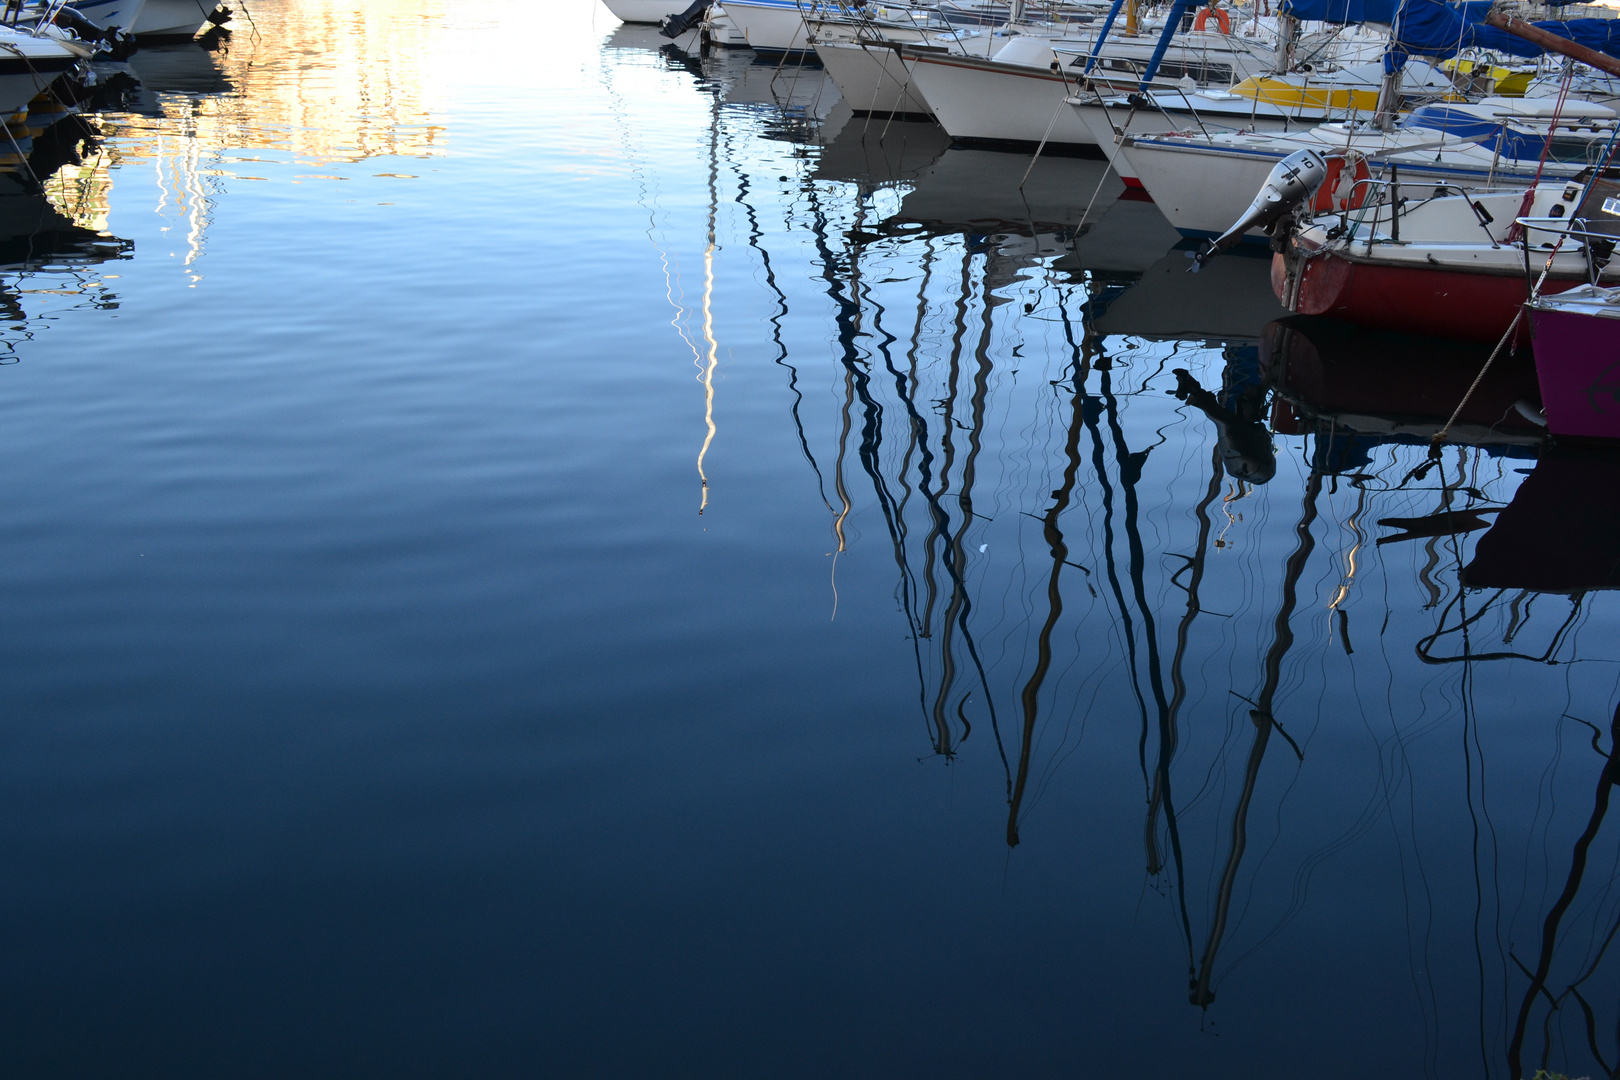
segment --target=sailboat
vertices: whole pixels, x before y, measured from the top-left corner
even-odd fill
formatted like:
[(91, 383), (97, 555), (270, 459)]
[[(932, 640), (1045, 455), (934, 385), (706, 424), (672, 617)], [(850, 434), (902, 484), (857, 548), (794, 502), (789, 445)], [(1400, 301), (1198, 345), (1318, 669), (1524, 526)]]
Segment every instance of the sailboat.
[[(145, 6), (147, 0), (76, 0), (69, 6), (71, 11), (102, 30), (131, 30)], [(13, 25), (33, 25), (44, 14), (55, 16), (63, 10), (62, 5), (51, 3), (47, 0), (33, 0), (14, 13), (7, 23)]]
[[(989, 57), (959, 56), (900, 45), (913, 82), (940, 124), (956, 139), (1034, 145), (1096, 147), (1097, 137), (1067, 103), (1084, 85), (1091, 48), (1103, 32), (1070, 31), (1059, 37), (1021, 34)], [(1185, 82), (1189, 91), (1201, 84), (1225, 85), (1270, 69), (1273, 50), (1268, 40), (1199, 29), (1184, 35), (1174, 44), (1167, 43), (1168, 32), (1159, 39), (1111, 37), (1103, 47), (1104, 62), (1116, 76), (1123, 72), (1147, 85), (1160, 75)], [(1179, 20), (1179, 6), (1171, 12)]]
[[(1532, 44), (1490, 26), (1481, 26), (1437, 0), (1403, 0), (1389, 44), (1377, 122), (1339, 121), (1300, 132), (1169, 132), (1127, 135), (1118, 141), (1115, 162), (1124, 174), (1135, 176), (1180, 231), (1189, 236), (1217, 236), (1244, 212), (1244, 196), (1260, 188), (1272, 166), (1298, 151), (1309, 149), (1325, 156), (1365, 163), (1371, 170), (1397, 166), (1401, 175), (1415, 181), (1457, 185), (1469, 189), (1576, 177), (1591, 161), (1517, 156), (1524, 151), (1523, 140), (1508, 137), (1523, 132), (1493, 116), (1494, 124), (1455, 125), (1442, 113), (1433, 113), (1415, 123), (1394, 124), (1402, 91), (1402, 71), (1411, 56), (1450, 57), (1467, 45), (1502, 46), (1502, 39), (1534, 52), (1556, 50), (1600, 67), (1616, 63), (1594, 50), (1533, 27), (1513, 32), (1538, 35)], [(1518, 106), (1517, 124), (1544, 120), (1549, 137), (1557, 116), (1537, 117), (1540, 106)], [(1250, 230), (1245, 241), (1266, 242), (1258, 230)], [(1510, 108), (1496, 101), (1490, 108), (1498, 113)], [(1620, 36), (1606, 45), (1620, 51)]]
[(126, 27), (140, 39), (192, 39), (212, 21), (218, 6), (213, 0), (144, 0), (132, 26)]
[[(1403, 175), (1372, 187), (1377, 196), (1359, 208), (1313, 217), (1294, 230), (1275, 259), (1273, 278), (1280, 299), (1294, 313), (1330, 316), (1385, 329), (1494, 343), (1521, 320), (1520, 309), (1539, 274), (1541, 294), (1557, 293), (1596, 278), (1599, 282), (1620, 281), (1620, 265), (1611, 266), (1608, 257), (1620, 232), (1601, 218), (1603, 201), (1620, 190), (1616, 181), (1540, 183), (1531, 188), (1465, 192), (1418, 183), (1407, 186)], [(1545, 231), (1550, 224), (1584, 224), (1591, 234), (1583, 237)]]
[(0, 24), (0, 118), (10, 122), (26, 109), (29, 103), (70, 72), (88, 69), (88, 61), (97, 47), (67, 36), (53, 26), (37, 27), (30, 31)]
[(908, 45), (959, 55), (991, 56), (1011, 39), (1005, 34), (976, 29), (965, 29), (920, 18), (879, 18), (864, 12), (858, 15), (825, 16), (807, 19), (816, 55), (838, 87), (843, 98), (858, 114), (928, 116), (933, 110), (912, 82), (912, 63), (901, 54), (899, 46)]
[(727, 0), (723, 6), (727, 17), (754, 51), (765, 55), (804, 54), (811, 52), (812, 38), (806, 20), (825, 15), (835, 15), (843, 11), (843, 5), (833, 0)]
[[(1285, 0), (1279, 6), (1273, 29), (1264, 38), (1272, 52), (1266, 70), (1230, 84), (1155, 88), (1145, 79), (1137, 86), (1113, 72), (1098, 43), (1085, 60), (1086, 84), (1068, 103), (1129, 182), (1134, 178), (1126, 162), (1118, 160), (1115, 148), (1123, 135), (1138, 131), (1186, 130), (1204, 133), (1235, 130), (1284, 131), (1372, 111), (1383, 76), (1382, 65), (1375, 62), (1385, 47), (1386, 37), (1364, 24), (1390, 21), (1394, 9), (1390, 0)], [(1403, 74), (1405, 92), (1433, 96), (1453, 93), (1451, 79), (1425, 64), (1413, 63)], [(1262, 20), (1255, 16), (1242, 34), (1258, 38)]]
[(680, 6), (677, 0), (601, 0), (612, 14), (622, 22), (634, 24), (659, 24), (667, 16), (678, 10)]
[(1550, 434), (1556, 438), (1599, 440), (1620, 445), (1620, 290), (1585, 284), (1554, 295), (1538, 294), (1528, 305), (1543, 414)]

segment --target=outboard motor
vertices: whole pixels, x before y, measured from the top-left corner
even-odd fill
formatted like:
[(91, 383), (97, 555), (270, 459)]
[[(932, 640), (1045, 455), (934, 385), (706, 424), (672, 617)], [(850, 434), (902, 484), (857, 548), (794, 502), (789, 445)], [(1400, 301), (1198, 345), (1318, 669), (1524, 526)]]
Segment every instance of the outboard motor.
[(1188, 271), (1195, 272), (1208, 260), (1236, 243), (1244, 233), (1254, 228), (1270, 229), (1278, 220), (1307, 202), (1315, 193), (1327, 175), (1327, 163), (1322, 155), (1313, 149), (1302, 149), (1286, 156), (1274, 166), (1260, 190), (1243, 215), (1204, 251), (1192, 255), (1194, 262)]
[(106, 28), (84, 16), (71, 6), (64, 6), (51, 18), (54, 25), (68, 31), (82, 41), (92, 44), (104, 44), (112, 60), (124, 60), (135, 51), (134, 38), (128, 31), (121, 28)]
[(694, 0), (690, 7), (681, 13), (668, 15), (662, 21), (660, 32), (663, 36), (673, 39), (684, 35), (700, 21), (713, 0)]

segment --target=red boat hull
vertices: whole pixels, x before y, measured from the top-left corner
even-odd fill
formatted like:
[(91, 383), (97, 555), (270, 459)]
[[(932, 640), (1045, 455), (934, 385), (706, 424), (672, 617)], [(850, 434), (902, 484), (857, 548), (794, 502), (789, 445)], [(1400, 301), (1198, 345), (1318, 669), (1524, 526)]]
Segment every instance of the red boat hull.
[[(1366, 263), (1324, 253), (1300, 260), (1299, 281), (1290, 305), (1284, 255), (1274, 255), (1272, 282), (1278, 296), (1294, 313), (1324, 315), (1366, 326), (1406, 333), (1495, 343), (1501, 338), (1528, 297), (1529, 289), (1524, 277)], [(1542, 291), (1548, 295), (1576, 286), (1577, 280), (1548, 280)]]

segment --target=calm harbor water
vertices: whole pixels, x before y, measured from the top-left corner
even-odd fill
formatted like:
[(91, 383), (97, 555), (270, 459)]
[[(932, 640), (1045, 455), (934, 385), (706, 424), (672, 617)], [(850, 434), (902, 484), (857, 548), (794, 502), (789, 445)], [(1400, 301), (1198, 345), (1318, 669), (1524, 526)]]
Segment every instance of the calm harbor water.
[(140, 52), (74, 131), (35, 136), (48, 196), (1, 199), (0, 598), (3, 1056), (14, 1076), (918, 1076), (1475, 1077), (1608, 1075), (1620, 1062), (1620, 822), (1605, 822), (1620, 668), (1614, 463), (1541, 452), (1511, 404), (1534, 386), (1521, 358), (1491, 375), (1435, 463), (1425, 445), (1478, 370), (1479, 351), (1280, 320), (1264, 259), (1225, 257), (1195, 277), (1163, 218), (1087, 159), (1024, 156), (953, 147), (933, 126), (854, 117), (818, 70), (684, 50), (585, 1), (258, 0), (229, 36)]

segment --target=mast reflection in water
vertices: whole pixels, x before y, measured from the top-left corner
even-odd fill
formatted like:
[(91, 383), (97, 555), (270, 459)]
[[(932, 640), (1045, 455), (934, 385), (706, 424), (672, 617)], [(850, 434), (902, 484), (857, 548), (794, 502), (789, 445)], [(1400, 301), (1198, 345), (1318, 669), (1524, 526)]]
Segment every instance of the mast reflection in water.
[[(1009, 848), (1059, 844), (1085, 861), (1099, 837), (1097, 817), (1037, 814), (1046, 793), (1135, 769), (1145, 851), (1136, 876), (1181, 946), (1133, 952), (1132, 962), (1181, 967), (1206, 1036), (1229, 1024), (1264, 1032), (1263, 1011), (1304, 978), (1330, 984), (1355, 967), (1353, 1006), (1331, 1019), (1310, 1012), (1322, 1049), (1376, 1024), (1402, 1074), (1523, 1076), (1539, 1067), (1613, 1070), (1620, 983), (1602, 961), (1619, 916), (1612, 841), (1603, 849), (1601, 883), (1579, 929), (1564, 926), (1607, 806), (1607, 733), (1566, 706), (1614, 699), (1612, 637), (1577, 630), (1595, 615), (1585, 593), (1615, 584), (1613, 573), (1561, 589), (1568, 601), (1505, 585), (1484, 601), (1462, 571), (1472, 544), (1535, 466), (1539, 434), (1512, 406), (1535, 390), (1525, 365), (1500, 368), (1473, 397), (1438, 463), (1424, 449), (1472, 380), (1480, 359), (1461, 349), (1280, 317), (1264, 261), (1236, 256), (1188, 278), (1183, 244), (1096, 161), (1043, 157), (1020, 191), (1024, 158), (948, 146), (933, 126), (829, 110), (818, 70), (767, 70), (735, 55), (698, 56), (665, 46), (662, 55), (715, 101), (711, 142), (730, 191), (711, 191), (710, 216), (725, 199), (739, 206), (744, 247), (720, 245), (738, 269), (766, 282), (776, 308), (766, 319), (776, 362), (790, 372), (783, 407), (829, 516), (830, 544), (847, 560), (887, 553), (895, 609), (914, 661), (916, 715), (931, 754), (946, 764), (994, 763)], [(1600, 775), (1598, 807), (1582, 829), (1555, 795), (1594, 767)], [(831, 341), (825, 365), (790, 347), (783, 328), (804, 317), (826, 320)], [(781, 138), (802, 142), (796, 179), (749, 155)], [(1595, 765), (1568, 760), (1572, 727), (1590, 728)], [(1077, 920), (1109, 919), (1080, 890), (1070, 897)], [(1561, 562), (1521, 540), (1520, 567)], [(1486, 703), (1505, 686), (1520, 686), (1506, 714)], [(1516, 944), (1544, 920), (1539, 957)], [(1608, 487), (1596, 480), (1568, 493), (1573, 505)], [(1618, 535), (1608, 520), (1580, 524), (1583, 535)], [(639, 31), (623, 29), (611, 41), (626, 49)], [(863, 522), (885, 539), (860, 542)]]

